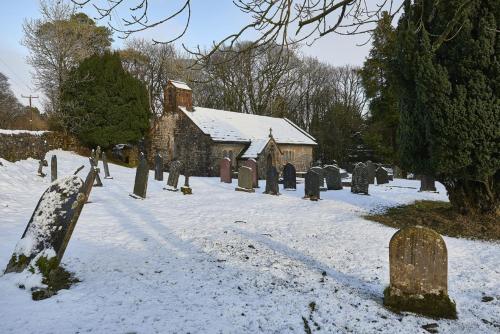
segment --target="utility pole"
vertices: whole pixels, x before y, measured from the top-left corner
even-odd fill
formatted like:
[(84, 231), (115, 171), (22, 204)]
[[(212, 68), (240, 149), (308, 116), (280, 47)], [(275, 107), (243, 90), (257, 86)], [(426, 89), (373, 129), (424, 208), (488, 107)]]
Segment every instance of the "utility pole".
[(26, 96), (22, 95), (21, 94), (22, 98), (26, 98), (29, 99), (29, 104), (31, 116), (30, 123), (30, 130), (33, 131), (33, 112), (32, 103), (32, 99), (39, 98), (38, 96), (31, 96), (33, 95)]

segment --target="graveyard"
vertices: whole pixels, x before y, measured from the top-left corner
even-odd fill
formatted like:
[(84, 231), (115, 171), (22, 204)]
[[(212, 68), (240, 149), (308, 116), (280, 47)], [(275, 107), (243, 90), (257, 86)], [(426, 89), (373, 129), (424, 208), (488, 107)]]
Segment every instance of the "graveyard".
[[(275, 167), (255, 185), (251, 167), (240, 167), (240, 179), (221, 172), (221, 177), (189, 177), (188, 183), (178, 168), (171, 168), (171, 173), (150, 169), (140, 160), (138, 169), (109, 164), (108, 168), (93, 151), (91, 159), (69, 151), (51, 150), (45, 156), (47, 164), (31, 158), (13, 163), (0, 158), (0, 264), (2, 271), (0, 278), (1, 304), (0, 321), (2, 332), (36, 333), (98, 332), (107, 333), (273, 333), (497, 333), (500, 329), (500, 243), (442, 236), (426, 229), (399, 230), (365, 219), (365, 215), (421, 200), (449, 201), (444, 187), (436, 182), (436, 191), (419, 191), (421, 181), (396, 178), (390, 181), (381, 169), (377, 171), (375, 184), (366, 184), (367, 171), (363, 164), (357, 165), (352, 180), (354, 187), (339, 184), (338, 179), (323, 183), (322, 170), (314, 167), (303, 177), (279, 184)], [(66, 200), (77, 197), (71, 210), (62, 213), (77, 219), (70, 239), (54, 245), (64, 254), (61, 264), (79, 281), (44, 300), (32, 300), (31, 288), (43, 285), (41, 274), (28, 271), (3, 273), (42, 195), (53, 187), (64, 190)], [(398, 289), (439, 290), (456, 310), (456, 319), (419, 315), (422, 311), (401, 312), (391, 309), (390, 302), (397, 303)], [(409, 253), (404, 253), (407, 239), (424, 254), (424, 270), (409, 275), (413, 269), (403, 266)], [(437, 272), (435, 280), (425, 282), (426, 270)], [(71, 189), (81, 186), (86, 195), (81, 198)], [(47, 176), (37, 176), (37, 169)]]

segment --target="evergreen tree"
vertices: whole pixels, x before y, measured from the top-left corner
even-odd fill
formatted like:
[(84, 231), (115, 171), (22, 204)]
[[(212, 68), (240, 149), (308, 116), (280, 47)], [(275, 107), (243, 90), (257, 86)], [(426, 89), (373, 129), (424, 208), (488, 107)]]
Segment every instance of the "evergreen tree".
[(115, 144), (136, 142), (144, 135), (149, 127), (149, 120), (150, 112), (147, 92), (145, 86), (122, 68), (121, 60), (118, 54), (106, 52), (102, 56), (94, 55), (84, 60), (79, 67), (70, 72), (70, 80), (67, 80), (62, 90), (62, 98), (65, 117), (64, 124), (67, 130), (75, 135), (84, 143), (91, 146), (99, 145), (105, 148)]
[(435, 176), (447, 189), (451, 203), (463, 213), (487, 213), (499, 215), (500, 179), (500, 62), (499, 55), (500, 45), (498, 37), (500, 7), (497, 0), (441, 1), (422, 0), (411, 4), (408, 0), (405, 5), (405, 13), (400, 20), (397, 30), (397, 54), (395, 72), (397, 73), (401, 116), (400, 130), (401, 160), (403, 166), (417, 173)]

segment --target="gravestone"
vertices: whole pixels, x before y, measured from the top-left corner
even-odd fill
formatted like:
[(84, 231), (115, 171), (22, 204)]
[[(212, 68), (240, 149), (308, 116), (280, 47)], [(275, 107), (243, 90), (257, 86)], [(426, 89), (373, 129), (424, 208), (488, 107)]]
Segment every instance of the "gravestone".
[(232, 183), (231, 168), (231, 161), (228, 157), (224, 157), (220, 162), (220, 176), (221, 182), (228, 183)]
[(375, 177), (376, 165), (372, 162), (368, 160), (365, 165), (367, 168), (368, 174), (367, 176), (369, 184), (374, 184), (375, 182)]
[(388, 172), (385, 168), (381, 167), (378, 167), (376, 171), (376, 176), (377, 184), (384, 184), (389, 183), (389, 177)]
[(95, 158), (96, 155), (93, 156), (95, 157), (90, 157), (89, 159), (91, 167), (95, 168), (96, 170), (95, 184), (92, 186), (98, 187), (102, 187), (103, 185), (99, 174), (100, 172), (99, 167), (98, 169), (97, 164)]
[(390, 274), (390, 285), (384, 292), (384, 305), (397, 311), (407, 311), (433, 317), (456, 318), (456, 304), (450, 300), (448, 293), (447, 264), (448, 258), (446, 244), (438, 233), (430, 229), (418, 226), (403, 228), (394, 234), (390, 241), (389, 248)]
[(47, 174), (43, 173), (43, 167), (49, 166), (47, 160), (43, 159), (40, 160), (39, 161), (39, 165), (37, 174), (41, 177), (45, 177), (46, 175)]
[(421, 175), (421, 186), (419, 191), (431, 191), (435, 192), (437, 191), (435, 185), (435, 178), (431, 176), (423, 175)]
[(325, 173), (322, 167), (318, 166), (315, 166), (310, 169), (314, 171), (319, 175), (319, 177), (320, 191), (324, 191), (327, 189), (324, 187)]
[(57, 157), (56, 155), (52, 155), (51, 160), (51, 182), (54, 182), (57, 178)]
[(105, 179), (112, 179), (111, 175), (110, 177), (109, 167), (106, 154), (105, 152), (102, 152), (102, 156), (103, 166), (105, 174)]
[(253, 188), (259, 188), (258, 179), (258, 171), (257, 162), (253, 159), (249, 159), (245, 161), (244, 166), (248, 167), (252, 169), (252, 176), (253, 184)]
[(181, 192), (185, 195), (190, 195), (192, 194), (192, 190), (190, 186), (189, 181), (190, 176), (188, 171), (185, 172), (184, 181), (184, 186), (181, 187)]
[(155, 156), (154, 163), (155, 161), (155, 180), (159, 181), (163, 181), (163, 156), (162, 158), (161, 154), (157, 153)]
[[(88, 173), (83, 186), (83, 191), (82, 191), (85, 196), (85, 203), (89, 203), (89, 199), (90, 193), (94, 184), (96, 176), (98, 175), (97, 169), (95, 168), (94, 168), (91, 164), (89, 173)], [(91, 159), (90, 157), (89, 160)]]
[(167, 181), (167, 188), (163, 188), (171, 191), (178, 191), (177, 186), (178, 188), (178, 182), (182, 165), (182, 163), (181, 162), (176, 160), (177, 161), (173, 161), (170, 165), (169, 171), (169, 175)]
[(290, 163), (286, 163), (283, 169), (283, 181), (284, 189), (287, 190), (296, 190), (296, 183), (297, 185), (296, 178), (296, 170), (294, 166)]
[(136, 171), (133, 193), (131, 196), (135, 198), (139, 198), (143, 199), (146, 198), (147, 188), (148, 184), (149, 168), (147, 161), (142, 151), (138, 159), (140, 159)]
[(329, 190), (343, 190), (341, 176), (339, 167), (338, 167), (334, 165), (329, 165), (324, 167), (325, 177), (328, 191)]
[(306, 173), (305, 178), (305, 194), (304, 198), (316, 201), (320, 199), (320, 182), (321, 176), (312, 168)]
[(369, 183), (368, 168), (365, 164), (360, 162), (356, 164), (352, 175), (351, 192), (359, 194), (364, 194), (368, 195)]
[(95, 167), (98, 168), (99, 161), (101, 157), (101, 148), (102, 147), (98, 146), (95, 152), (95, 159), (94, 157), (95, 163)]
[(239, 168), (238, 173), (238, 186), (234, 189), (237, 191), (252, 192), (256, 192), (253, 188), (252, 172), (251, 168), (244, 166), (243, 166)]
[(279, 195), (279, 175), (277, 169), (273, 166), (267, 170), (266, 177), (266, 183), (265, 194), (275, 195)]
[(79, 176), (71, 175), (55, 181), (50, 186), (43, 194), (38, 203), (24, 232), (21, 239), (17, 244), (10, 260), (5, 270), (5, 273), (16, 272), (21, 272), (30, 266), (36, 266), (34, 259), (38, 260), (44, 256), (46, 260), (55, 261), (57, 266), (60, 263), (82, 209), (85, 202), (85, 196), (82, 192), (83, 188), (83, 182)]

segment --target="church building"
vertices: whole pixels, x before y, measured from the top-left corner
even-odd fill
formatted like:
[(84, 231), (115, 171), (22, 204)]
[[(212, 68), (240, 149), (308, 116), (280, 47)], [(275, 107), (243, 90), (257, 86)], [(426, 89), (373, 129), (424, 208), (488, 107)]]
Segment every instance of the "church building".
[(296, 168), (297, 172), (305, 172), (313, 163), (313, 148), (317, 143), (313, 137), (286, 118), (276, 118), (193, 106), (191, 89), (186, 83), (170, 80), (164, 90), (164, 99), (165, 103), (163, 115), (153, 123), (151, 138), (151, 149), (153, 154), (159, 152), (167, 163), (173, 160), (179, 160), (188, 167), (191, 175), (202, 176), (218, 176), (220, 160), (226, 157), (230, 158), (234, 171), (247, 160), (252, 159), (256, 160), (260, 177), (265, 178), (267, 167), (274, 166), (281, 170), (284, 164), (290, 161)]

